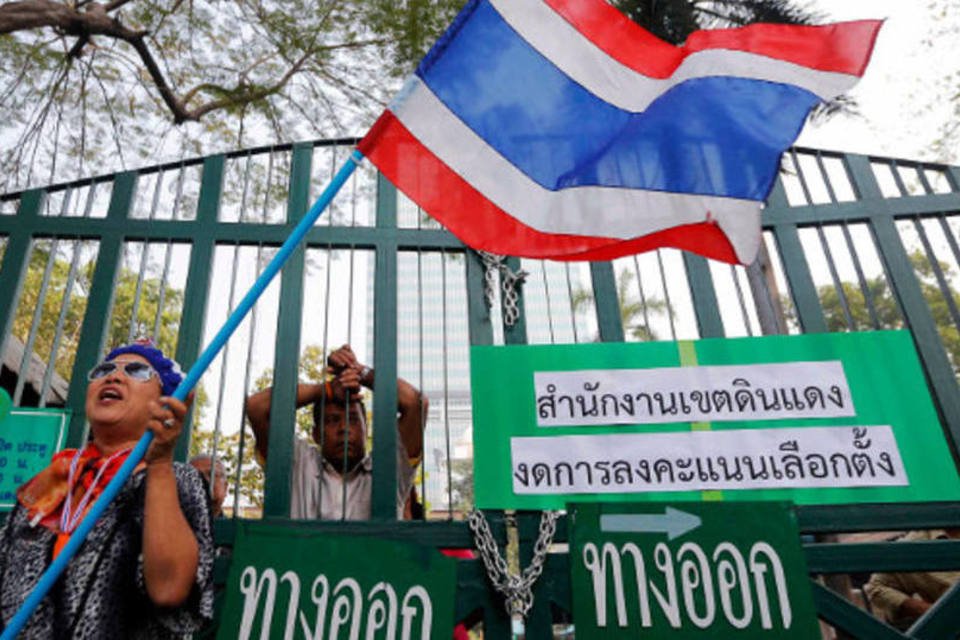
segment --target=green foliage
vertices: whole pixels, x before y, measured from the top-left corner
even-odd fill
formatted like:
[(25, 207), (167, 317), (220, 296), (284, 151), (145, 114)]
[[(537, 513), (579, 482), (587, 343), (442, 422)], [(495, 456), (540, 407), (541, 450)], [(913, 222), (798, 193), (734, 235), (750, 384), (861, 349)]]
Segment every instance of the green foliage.
[(455, 512), (462, 513), (468, 513), (474, 507), (474, 482), (473, 459), (451, 459), (450, 464), (450, 470), (451, 490), (453, 501), (452, 507)]
[[(646, 293), (642, 299), (639, 294), (639, 288), (634, 285), (635, 273), (627, 268), (623, 268), (616, 276), (618, 301), (621, 323), (625, 334), (639, 341), (653, 341), (661, 339), (648, 324), (651, 317), (661, 316), (665, 313), (672, 317), (674, 312), (671, 306), (664, 300)], [(575, 313), (592, 307), (594, 303), (593, 293), (577, 284), (572, 293), (571, 305)]]
[[(83, 20), (101, 3), (62, 3), (74, 18), (69, 29), (52, 21), (40, 0), (20, 0), (19, 7), (35, 13), (42, 27), (8, 26), (5, 32), (0, 12), (0, 138), (10, 141), (0, 152), (0, 192), (23, 186), (113, 170), (160, 159), (309, 137), (353, 135), (367, 127), (397, 88), (397, 79), (411, 71), (466, 0), (190, 0), (114, 0), (109, 11), (116, 33), (83, 35)], [(793, 0), (613, 0), (615, 5), (661, 38), (679, 44), (695, 29), (734, 26), (757, 21), (808, 22), (813, 19)], [(119, 37), (120, 28), (141, 35)], [(131, 39), (145, 45), (137, 49)]]
[[(95, 3), (62, 3), (75, 17), (71, 30), (51, 20), (42, 3), (23, 0), (21, 10), (37, 14), (39, 28), (1, 22), (0, 52), (0, 111), (3, 115), (0, 136), (9, 141), (0, 154), (0, 193), (17, 187), (141, 164), (146, 159), (183, 155), (298, 138), (355, 134), (379, 112), (396, 87), (396, 78), (407, 73), (459, 7), (461, 0), (411, 0), (395, 3), (378, 0), (190, 0), (115, 1), (123, 7), (111, 12), (116, 33), (94, 33), (86, 41), (78, 37)], [(142, 35), (143, 51), (135, 47), (129, 36), (121, 37), (120, 28)]]
[(633, 20), (660, 38), (674, 44), (683, 44), (693, 31), (706, 28), (724, 28), (740, 26), (758, 22), (796, 24), (812, 24), (818, 17), (801, 6), (794, 0), (613, 0), (612, 4)]
[[(114, 290), (114, 309), (104, 344), (109, 348), (127, 343), (132, 319), (134, 322), (134, 337), (151, 336), (165, 353), (174, 354), (183, 301), (183, 292), (164, 284), (163, 308), (157, 317), (161, 284), (160, 278), (147, 274), (140, 282), (140, 292), (136, 318), (132, 318), (139, 276), (132, 270), (121, 267)], [(70, 275), (72, 255), (61, 254), (62, 244), (51, 262), (51, 242), (36, 245), (30, 256), (29, 264), (13, 325), (13, 334), (26, 344), (38, 305), (40, 313), (33, 351), (46, 360), (51, 353)], [(81, 258), (76, 266), (74, 281), (64, 313), (61, 335), (54, 366), (56, 373), (65, 379), (70, 379), (93, 274), (96, 264), (94, 259)], [(48, 264), (50, 269), (46, 292), (40, 305), (41, 286)], [(154, 336), (154, 326), (158, 327), (158, 334)]]
[[(893, 294), (884, 277), (866, 279), (865, 285), (877, 319), (876, 327), (871, 316), (867, 298), (857, 283), (841, 282), (852, 325), (848, 321), (837, 289), (832, 285), (818, 286), (818, 295), (829, 331), (866, 331), (876, 329), (901, 329), (905, 327), (905, 323)], [(933, 266), (922, 251), (916, 249), (909, 257), (920, 284), (922, 294), (929, 307), (954, 370), (960, 374), (960, 336), (951, 316), (947, 301), (937, 282)], [(960, 309), (960, 285), (958, 275), (950, 265), (944, 262), (938, 262), (939, 267), (951, 288), (950, 293), (956, 305)], [(794, 312), (788, 315), (788, 321), (797, 322)]]

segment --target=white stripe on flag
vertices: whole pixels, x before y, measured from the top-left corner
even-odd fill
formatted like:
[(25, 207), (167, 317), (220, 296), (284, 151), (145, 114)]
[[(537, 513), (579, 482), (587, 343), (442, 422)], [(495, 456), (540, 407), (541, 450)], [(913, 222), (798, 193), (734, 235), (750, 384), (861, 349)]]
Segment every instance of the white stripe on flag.
[(528, 43), (569, 77), (600, 98), (617, 107), (632, 112), (642, 112), (656, 99), (678, 84), (696, 78), (724, 76), (759, 80), (794, 85), (807, 90), (824, 99), (830, 99), (847, 91), (860, 79), (855, 75), (821, 71), (763, 55), (733, 50), (713, 49), (694, 53), (686, 57), (670, 78), (662, 79), (650, 78), (627, 67), (609, 56), (541, 0), (488, 0), (510, 26)]
[(544, 233), (623, 239), (632, 239), (677, 226), (700, 223), (712, 218), (727, 236), (739, 258), (749, 261), (756, 255), (760, 239), (758, 232), (760, 211), (759, 203), (751, 200), (622, 188), (580, 187), (551, 192), (535, 182), (499, 154), (452, 113), (418, 77), (412, 76), (389, 108), (404, 126), (444, 163), (497, 206), (524, 224)]

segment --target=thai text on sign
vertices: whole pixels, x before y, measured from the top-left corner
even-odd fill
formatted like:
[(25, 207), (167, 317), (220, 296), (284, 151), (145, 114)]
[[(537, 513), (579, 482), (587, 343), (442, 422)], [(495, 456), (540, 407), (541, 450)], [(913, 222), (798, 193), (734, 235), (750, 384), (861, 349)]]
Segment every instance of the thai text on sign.
[(578, 639), (668, 638), (672, 640), (768, 638), (802, 640), (818, 637), (813, 603), (795, 519), (786, 503), (650, 503), (643, 505), (574, 503), (569, 509), (573, 524), (571, 543), (572, 586)]
[(216, 636), (221, 639), (264, 640), (271, 638), (382, 638), (393, 640), (449, 639), (452, 635), (456, 561), (441, 555), (436, 549), (356, 535), (349, 537), (334, 535), (328, 530), (297, 524), (238, 522), (230, 575), (225, 590), (224, 613)]
[(818, 427), (633, 434), (592, 435), (512, 438), (511, 445), (513, 468), (513, 491), (518, 494), (607, 493), (720, 489), (759, 489), (821, 487), (903, 486), (910, 484), (890, 426), (867, 427)]
[(538, 426), (598, 425), (671, 422), (846, 417), (856, 414), (841, 361), (824, 361), (745, 365), (565, 371), (539, 371), (534, 374)]

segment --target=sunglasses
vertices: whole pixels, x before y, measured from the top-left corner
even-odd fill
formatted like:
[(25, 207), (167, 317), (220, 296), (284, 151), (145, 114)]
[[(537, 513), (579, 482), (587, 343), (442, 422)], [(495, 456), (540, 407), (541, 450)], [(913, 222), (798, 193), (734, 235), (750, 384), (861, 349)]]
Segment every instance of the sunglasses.
[(122, 370), (127, 377), (136, 380), (145, 382), (150, 380), (154, 376), (160, 377), (155, 369), (148, 364), (137, 361), (121, 362), (106, 361), (98, 364), (88, 373), (88, 380), (91, 381), (103, 378), (118, 370), (122, 365)]

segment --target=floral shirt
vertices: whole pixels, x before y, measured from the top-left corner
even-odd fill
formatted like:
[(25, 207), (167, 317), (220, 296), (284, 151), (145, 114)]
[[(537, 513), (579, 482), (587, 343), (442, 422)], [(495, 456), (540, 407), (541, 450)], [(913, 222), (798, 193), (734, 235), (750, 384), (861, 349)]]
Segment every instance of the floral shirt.
[[(197, 630), (212, 617), (213, 602), (212, 577), (214, 554), (208, 500), (200, 474), (192, 466), (174, 463), (180, 506), (198, 541), (199, 559), (195, 584), (189, 598), (178, 608), (162, 609), (153, 605), (146, 593), (141, 549), (144, 517), (145, 471), (136, 472), (129, 480), (95, 526), (63, 574), (32, 615), (19, 637), (43, 639), (156, 639), (179, 638)], [(42, 526), (31, 527), (24, 509), (18, 504), (10, 513), (0, 535), (0, 617), (5, 625), (12, 618), (50, 563), (56, 533)]]

